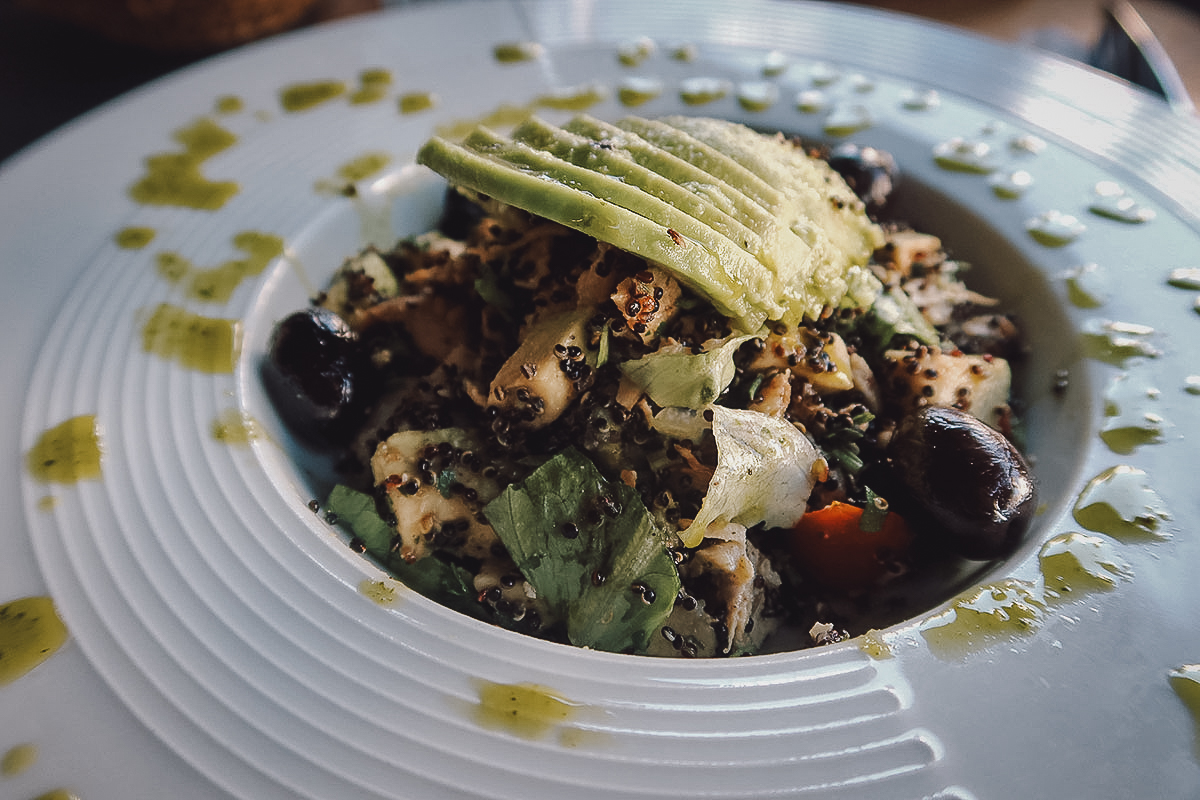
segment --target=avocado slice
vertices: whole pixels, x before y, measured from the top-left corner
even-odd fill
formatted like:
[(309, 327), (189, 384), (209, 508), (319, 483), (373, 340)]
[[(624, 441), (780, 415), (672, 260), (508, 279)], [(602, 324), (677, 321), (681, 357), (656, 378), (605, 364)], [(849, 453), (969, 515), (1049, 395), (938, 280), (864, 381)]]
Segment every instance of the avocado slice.
[(654, 121), (632, 117), (612, 126), (582, 115), (561, 128), (535, 118), (506, 137), (480, 125), (459, 143), (435, 136), (418, 152), (418, 160), (456, 184), (570, 227), (663, 266), (748, 333), (769, 319), (794, 323), (848, 301), (860, 305), (872, 278), (863, 268), (881, 235), (844, 182), (835, 172), (778, 137), (763, 136), (743, 126), (720, 120), (682, 118)]

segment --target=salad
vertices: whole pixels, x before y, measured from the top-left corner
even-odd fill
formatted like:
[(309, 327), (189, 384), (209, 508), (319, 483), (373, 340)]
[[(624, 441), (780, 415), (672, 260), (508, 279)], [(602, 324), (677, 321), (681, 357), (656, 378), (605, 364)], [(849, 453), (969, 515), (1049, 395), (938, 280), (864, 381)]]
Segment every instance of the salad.
[(826, 644), (914, 614), (911, 600), (964, 561), (1002, 558), (1018, 544), (1036, 507), (1036, 486), (1013, 440), (1010, 362), (1020, 354), (1019, 330), (993, 299), (969, 290), (938, 238), (886, 217), (896, 167), (887, 153), (846, 145), (827, 151), (714, 118), (627, 119), (612, 124), (581, 114), (560, 127), (534, 118), (504, 136), (481, 126), (461, 141), (431, 138), (417, 158), (449, 182), (444, 211), (436, 230), (348, 258), (319, 298), (276, 325), (262, 376), (282, 417), (297, 436), (336, 460), (341, 481), (321, 503), (328, 518), (347, 528), (352, 543), (409, 587), (464, 613), (532, 636), (608, 651), (683, 658), (759, 653), (784, 631), (802, 632), (797, 646)]

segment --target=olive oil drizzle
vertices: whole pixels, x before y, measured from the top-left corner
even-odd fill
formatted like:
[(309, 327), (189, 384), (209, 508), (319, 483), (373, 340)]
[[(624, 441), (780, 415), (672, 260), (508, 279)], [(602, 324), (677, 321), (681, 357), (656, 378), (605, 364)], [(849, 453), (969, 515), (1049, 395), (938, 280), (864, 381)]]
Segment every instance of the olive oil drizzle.
[(145, 159), (146, 174), (129, 188), (130, 197), (137, 202), (148, 205), (180, 206), (200, 210), (218, 211), (239, 189), (238, 183), (230, 181), (209, 181), (200, 171), (204, 162), (233, 145), (237, 140), (236, 136), (208, 118), (201, 118), (189, 126), (176, 131), (173, 138), (183, 146), (182, 151), (152, 155)]
[(543, 736), (555, 727), (573, 719), (579, 707), (546, 687), (529, 683), (505, 684), (481, 682), (479, 689), (479, 700), (476, 710), (476, 719), (482, 726), (502, 730), (527, 738), (537, 738)]
[(309, 110), (344, 94), (348, 87), (344, 82), (335, 80), (295, 84), (285, 87), (280, 94), (280, 104), (286, 112), (295, 113)]
[(212, 268), (197, 267), (180, 254), (170, 251), (161, 252), (156, 255), (156, 267), (159, 274), (170, 282), (184, 286), (186, 297), (205, 302), (226, 302), (246, 279), (261, 274), (269, 263), (284, 252), (284, 241), (279, 237), (271, 234), (253, 231), (241, 231), (232, 238), (234, 247), (246, 254), (244, 258), (232, 259)]
[(29, 473), (37, 480), (47, 483), (72, 484), (84, 480), (101, 478), (101, 451), (100, 440), (94, 415), (80, 415), (71, 418), (43, 432), (26, 455), (26, 466)]
[(67, 628), (60, 618), (50, 597), (36, 596), (18, 599), (0, 605), (0, 685), (7, 685), (20, 678), (48, 659), (61, 648), (68, 636)]
[(241, 327), (239, 321), (201, 316), (173, 304), (163, 303), (154, 310), (142, 329), (143, 351), (177, 362), (190, 369), (210, 373), (232, 373), (241, 347)]
[(38, 755), (38, 748), (30, 742), (12, 746), (0, 759), (0, 775), (7, 777), (14, 777), (26, 771), (36, 763)]

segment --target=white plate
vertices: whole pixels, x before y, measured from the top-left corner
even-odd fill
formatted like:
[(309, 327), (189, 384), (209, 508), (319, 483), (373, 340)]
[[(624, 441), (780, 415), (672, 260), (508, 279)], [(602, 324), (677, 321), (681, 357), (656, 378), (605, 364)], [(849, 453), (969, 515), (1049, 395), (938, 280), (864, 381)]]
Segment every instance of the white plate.
[[(0, 172), (3, 351), (8, 379), (0, 384), (3, 460), (0, 600), (52, 594), (72, 636), (64, 649), (0, 692), (0, 753), (27, 742), (39, 756), (26, 771), (0, 778), (0, 796), (25, 797), (62, 786), (89, 800), (151, 796), (279, 798), (1006, 797), (1187, 797), (1200, 783), (1194, 721), (1166, 679), (1171, 669), (1200, 660), (1196, 456), (1198, 292), (1167, 285), (1171, 270), (1199, 266), (1200, 128), (1150, 96), (1057, 60), (898, 17), (820, 2), (630, 3), (477, 2), (420, 5), (290, 35), (222, 56), (142, 89), (74, 123), (9, 161)], [(881, 634), (885, 658), (856, 641), (815, 651), (714, 662), (679, 662), (596, 654), (526, 639), (470, 621), (401, 589), (391, 605), (368, 600), (359, 587), (383, 577), (306, 507), (315, 489), (260, 391), (255, 365), (273, 321), (297, 306), (367, 237), (385, 245), (432, 222), (439, 185), (409, 161), (434, 128), (593, 85), (608, 98), (587, 110), (607, 118), (627, 113), (620, 90), (662, 89), (635, 113), (704, 112), (822, 140), (829, 125), (870, 120), (852, 139), (892, 149), (905, 172), (903, 207), (918, 226), (936, 232), (1020, 313), (1034, 345), (1022, 369), (1029, 441), (1046, 500), (1031, 542), (1014, 559), (972, 577), (1022, 600), (1000, 610), (1028, 621), (955, 649), (930, 632), (955, 616), (944, 606)], [(1070, 512), (1089, 479), (1115, 466), (1134, 468), (1170, 515), (1152, 536), (1115, 538), (1095, 531), (1075, 551), (1111, 564), (1112, 587), (1056, 596), (1042, 586), (1039, 551), (1048, 540), (1084, 530)], [(173, 135), (203, 118), (236, 135), (237, 143), (201, 164), (208, 179), (236, 181), (239, 191), (216, 211), (138, 204), (126, 190), (145, 173), (144, 158), (183, 149)], [(240, 323), (244, 343), (234, 371), (211, 375), (143, 350), (145, 314), (162, 302)], [(164, 251), (206, 268), (242, 257), (232, 239), (243, 230), (280, 236), (287, 250), (222, 303), (196, 301), (155, 267)], [(42, 484), (24, 470), (25, 455), (43, 431), (75, 415), (96, 415), (103, 455), (101, 479), (71, 484)], [(479, 708), (488, 685), (536, 684), (566, 700), (560, 719), (535, 732), (487, 722)], [(1111, 387), (1132, 387), (1140, 405), (1163, 419), (1161, 441), (1117, 454), (1100, 437)], [(1143, 355), (1116, 365), (1091, 356), (1081, 334), (1106, 321), (1142, 325)], [(956, 137), (990, 146), (995, 168), (989, 175), (938, 166), (934, 149)], [(1152, 220), (1123, 222), (1091, 211), (1095, 186), (1114, 181)], [(368, 153), (386, 153), (391, 161), (346, 198), (328, 190), (340, 167)], [(1072, 216), (1086, 228), (1074, 241), (1047, 247), (1028, 233), (1027, 222), (1050, 211)], [(335, 80), (351, 91), (300, 113), (280, 105), (284, 87)], [(211, 425), (231, 413), (253, 420), (260, 433), (244, 446), (215, 440)], [(380, 101), (356, 105), (348, 99), (368, 69), (384, 70), (393, 80)], [(1019, 198), (1001, 199), (989, 181), (1022, 168), (1034, 181)], [(498, 63), (497, 44), (540, 42), (533, 60)], [(1094, 308), (1071, 303), (1066, 276), (1089, 264), (1078, 283), (1098, 295)], [(133, 225), (155, 230), (143, 249), (119, 248), (113, 235)], [(700, 106), (682, 102), (700, 77), (728, 93)], [(432, 109), (400, 114), (397, 100), (406, 93), (432, 93)], [(618, 59), (639, 45), (653, 45), (634, 66)], [(1057, 370), (1071, 373), (1065, 393), (1052, 391)], [(1131, 503), (1146, 500), (1135, 471)]]

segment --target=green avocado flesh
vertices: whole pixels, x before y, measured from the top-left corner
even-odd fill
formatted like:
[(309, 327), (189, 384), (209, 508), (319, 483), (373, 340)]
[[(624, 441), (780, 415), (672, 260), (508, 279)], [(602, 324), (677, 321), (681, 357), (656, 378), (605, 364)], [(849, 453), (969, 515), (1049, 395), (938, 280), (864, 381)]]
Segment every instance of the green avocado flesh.
[(835, 171), (779, 136), (765, 136), (737, 123), (705, 118), (669, 117), (657, 121), (631, 117), (612, 125), (582, 114), (560, 127), (534, 117), (505, 136), (480, 125), (460, 142), (434, 136), (419, 151), (417, 160), (454, 184), (567, 226), (664, 267), (749, 333), (769, 319), (792, 323), (817, 317), (825, 307), (869, 304), (873, 280), (864, 267), (874, 249), (882, 244), (882, 232), (866, 215), (861, 202)]

